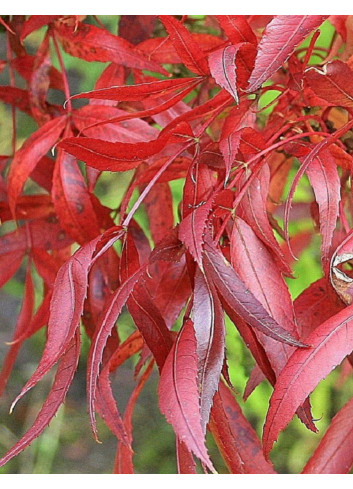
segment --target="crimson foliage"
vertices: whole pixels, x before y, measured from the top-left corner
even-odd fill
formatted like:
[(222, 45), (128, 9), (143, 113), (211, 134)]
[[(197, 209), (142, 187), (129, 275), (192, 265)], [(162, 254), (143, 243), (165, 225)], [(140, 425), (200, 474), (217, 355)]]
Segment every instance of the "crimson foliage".
[[(32, 427), (0, 460), (2, 466), (28, 446), (45, 429), (65, 399), (79, 362), (81, 333), (91, 339), (87, 365), (87, 401), (93, 436), (99, 440), (95, 417), (98, 413), (118, 440), (114, 472), (134, 473), (132, 412), (139, 395), (154, 368), (159, 373), (158, 406), (175, 431), (178, 473), (197, 473), (197, 458), (205, 472), (216, 472), (208, 450), (205, 435), (210, 432), (230, 473), (275, 473), (270, 457), (274, 442), (296, 414), (311, 431), (316, 431), (309, 397), (320, 381), (353, 352), (353, 281), (346, 263), (353, 259), (351, 130), (353, 126), (352, 19), (346, 16), (205, 16), (205, 34), (196, 31), (189, 16), (120, 16), (118, 36), (110, 32), (93, 16), (2, 16), (2, 39), (6, 39), (7, 59), (0, 61), (0, 69), (8, 70), (9, 84), (0, 88), (0, 100), (13, 108), (13, 154), (0, 155), (0, 221), (15, 223), (17, 228), (0, 236), (0, 285), (7, 283), (27, 257), (27, 270), (22, 308), (0, 376), (0, 389), (3, 393), (22, 344), (42, 327), (47, 329), (46, 343), (39, 365), (14, 401), (11, 408), (56, 365), (55, 382)], [(231, 319), (256, 363), (247, 388), (248, 394), (264, 377), (274, 387), (261, 440), (240, 409), (229, 378), (225, 345), (225, 313)], [(293, 301), (284, 278), (293, 276), (293, 257), (308, 245), (308, 231), (288, 232), (295, 218), (294, 190), (305, 174), (312, 188), (313, 202), (298, 209), (311, 219), (321, 239), (322, 276)], [(339, 411), (302, 472), (306, 473), (348, 473), (353, 465), (352, 399)], [(71, 94), (62, 51), (82, 60), (108, 63), (90, 92)], [(134, 355), (140, 355), (135, 371), (136, 385), (122, 417), (111, 387), (111, 374)], [(104, 207), (95, 189), (102, 173), (127, 171), (131, 181), (117, 207)], [(23, 111), (33, 119), (38, 128), (16, 149), (16, 111)], [(336, 30), (328, 50), (316, 47), (320, 27), (326, 19)], [(119, 330), (119, 316), (127, 310), (137, 329), (123, 341)], [(274, 109), (265, 116), (258, 102), (269, 89), (278, 91)], [(35, 55), (27, 52), (27, 36), (42, 28), (43, 36)], [(183, 179), (183, 196), (176, 209), (169, 182)], [(33, 272), (43, 280), (42, 302), (35, 308)], [(136, 220), (136, 210), (144, 207), (149, 225), (147, 235)], [(66, 99), (64, 106), (50, 102), (53, 89)], [(309, 44), (301, 44), (311, 34)]]

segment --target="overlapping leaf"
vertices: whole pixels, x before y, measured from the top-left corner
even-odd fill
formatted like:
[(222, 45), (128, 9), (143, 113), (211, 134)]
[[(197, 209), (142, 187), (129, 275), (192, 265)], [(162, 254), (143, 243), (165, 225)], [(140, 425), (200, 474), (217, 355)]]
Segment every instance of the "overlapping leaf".
[(299, 44), (308, 36), (310, 32), (320, 26), (327, 16), (319, 16), (309, 15), (305, 16), (289, 15), (280, 15), (275, 17), (267, 26), (264, 34), (260, 41), (254, 69), (251, 75), (249, 82), (248, 91), (255, 91), (285, 62)]
[(351, 330), (351, 325), (353, 317), (352, 306), (348, 307), (334, 315), (319, 326), (306, 338), (306, 342), (311, 346), (307, 349), (299, 349), (295, 351), (281, 373), (278, 379), (270, 401), (270, 406), (265, 423), (263, 436), (265, 453), (269, 453), (280, 432), (285, 428), (292, 418), (296, 409), (301, 405), (309, 394), (313, 391), (320, 381), (324, 378), (338, 365), (342, 362), (345, 357), (353, 351), (353, 336)]

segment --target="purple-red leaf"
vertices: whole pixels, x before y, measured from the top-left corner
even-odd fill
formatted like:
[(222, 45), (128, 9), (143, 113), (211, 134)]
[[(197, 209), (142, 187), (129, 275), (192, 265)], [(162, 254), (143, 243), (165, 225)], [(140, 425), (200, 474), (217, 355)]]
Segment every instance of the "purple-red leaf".
[(347, 307), (320, 325), (305, 339), (310, 348), (296, 350), (290, 358), (277, 380), (275, 388), (270, 401), (270, 405), (265, 424), (263, 437), (265, 453), (269, 453), (280, 432), (285, 428), (292, 418), (295, 412), (319, 383), (323, 379), (353, 350), (353, 335), (352, 331), (353, 305)]
[(198, 381), (200, 396), (201, 424), (205, 432), (209, 418), (210, 412), (213, 402), (213, 397), (218, 387), (224, 359), (225, 349), (225, 333), (224, 316), (222, 308), (214, 286), (209, 283), (201, 271), (198, 268), (195, 277), (195, 282), (192, 315), (197, 345), (198, 371)]
[(232, 266), (228, 263), (224, 257), (209, 240), (205, 243), (204, 254), (204, 265), (207, 277), (213, 281), (222, 297), (234, 311), (252, 327), (258, 330), (268, 336), (281, 342), (294, 346), (307, 346), (294, 338), (291, 334), (277, 323), (267, 312), (262, 305), (248, 289), (239, 277)]
[(197, 354), (197, 345), (192, 320), (187, 320), (179, 333), (162, 369), (158, 390), (160, 408), (169, 423), (171, 423), (179, 439), (185, 443), (189, 450), (193, 452), (209, 469), (213, 470), (212, 464), (209, 458), (205, 444), (205, 436), (201, 424), (201, 419), (199, 397), (197, 382), (198, 367)]
[[(271, 254), (261, 243), (250, 226), (237, 217), (234, 221), (230, 244), (231, 263), (239, 277), (247, 288), (281, 327), (294, 337), (298, 337), (297, 328), (294, 315), (294, 309), (288, 288)], [(291, 348), (260, 333), (256, 332), (258, 338), (265, 350), (274, 372), (278, 375), (292, 353)]]
[(31, 378), (27, 382), (13, 403), (12, 408), (25, 393), (37, 384), (50, 369), (54, 366), (65, 351), (67, 345), (74, 336), (78, 327), (83, 308), (88, 282), (88, 272), (95, 259), (108, 247), (121, 236), (122, 231), (119, 229), (108, 230), (104, 237), (106, 242), (99, 236), (82, 247), (60, 268), (55, 281), (53, 293), (50, 306), (50, 316), (48, 324), (48, 339), (40, 362)]
[(96, 439), (98, 440), (95, 417), (95, 408), (97, 384), (100, 365), (102, 361), (104, 349), (117, 319), (130, 296), (137, 281), (145, 270), (145, 267), (141, 267), (116, 290), (107, 304), (105, 309), (102, 313), (101, 322), (92, 341), (88, 359), (87, 376), (87, 391), (91, 424), (92, 430)]

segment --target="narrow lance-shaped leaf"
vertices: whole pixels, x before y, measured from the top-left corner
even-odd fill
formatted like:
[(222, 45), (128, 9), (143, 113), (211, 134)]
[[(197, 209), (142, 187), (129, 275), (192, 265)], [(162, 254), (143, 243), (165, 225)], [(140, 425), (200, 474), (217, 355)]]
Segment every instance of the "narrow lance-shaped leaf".
[(311, 162), (306, 171), (308, 177), (315, 194), (315, 199), (319, 207), (320, 225), (320, 231), (322, 238), (321, 252), (322, 256), (322, 262), (325, 273), (328, 273), (329, 263), (329, 254), (339, 212), (340, 192), (340, 178), (337, 169), (336, 161), (328, 150), (324, 150), (315, 158)]
[(49, 72), (51, 65), (49, 54), (49, 37), (47, 34), (43, 40), (37, 51), (30, 80), (29, 89), (29, 99), (31, 107), (31, 111), (33, 116), (39, 125), (42, 125), (50, 120), (51, 118), (46, 106), (46, 100), (50, 84), (50, 79)]
[(102, 126), (106, 124), (111, 124), (121, 122), (128, 120), (138, 119), (140, 122), (144, 122), (139, 119), (146, 117), (154, 116), (168, 110), (179, 102), (195, 88), (200, 82), (200, 78), (196, 78), (194, 83), (183, 89), (175, 94), (171, 94), (167, 99), (162, 102), (157, 100), (153, 105), (143, 110), (138, 111), (130, 113), (131, 112), (125, 112), (118, 116), (99, 121), (81, 130), (85, 133), (93, 127)]
[(62, 116), (54, 119), (48, 122), (42, 126), (29, 137), (15, 155), (11, 165), (8, 177), (8, 187), (9, 203), (12, 214), (15, 216), (15, 211), (16, 203), (26, 181), (39, 161), (54, 145), (57, 141), (66, 124), (66, 117)]
[(95, 414), (96, 391), (100, 365), (102, 361), (104, 349), (117, 319), (130, 296), (136, 283), (147, 267), (143, 266), (129, 278), (115, 291), (102, 314), (101, 322), (92, 341), (91, 347), (89, 353), (87, 372), (87, 392), (89, 407), (89, 412), (92, 430), (95, 437), (98, 440), (96, 425)]
[[(150, 350), (155, 359), (159, 369), (161, 369), (169, 352), (172, 345), (172, 339), (171, 334), (157, 306), (156, 302), (152, 299), (147, 283), (147, 274), (144, 274), (136, 285), (133, 291), (127, 302), (127, 308), (134, 322), (142, 335), (147, 346)], [(137, 247), (131, 233), (128, 233), (124, 242), (121, 261), (121, 281), (124, 282), (140, 269), (140, 260)]]
[(323, 379), (353, 350), (353, 335), (352, 331), (353, 309), (352, 304), (330, 318), (319, 326), (306, 338), (306, 342), (311, 346), (307, 349), (299, 349), (294, 352), (278, 378), (270, 401), (270, 405), (265, 424), (263, 437), (265, 453), (268, 455), (280, 432), (285, 428), (292, 418), (296, 410), (319, 383)]
[(119, 101), (139, 101), (147, 98), (153, 98), (166, 95), (179, 89), (183, 89), (195, 83), (195, 78), (179, 78), (173, 79), (160, 80), (137, 84), (121, 86), (113, 86), (80, 93), (76, 95), (71, 96), (70, 99), (86, 98), (108, 100)]
[(58, 273), (55, 281), (53, 293), (50, 305), (50, 316), (48, 324), (48, 337), (42, 357), (33, 375), (27, 382), (13, 403), (12, 408), (24, 394), (38, 383), (43, 377), (56, 363), (65, 350), (68, 343), (73, 337), (78, 327), (83, 308), (88, 281), (88, 272), (95, 259), (108, 247), (121, 236), (122, 232), (120, 228), (116, 228), (107, 231), (104, 235), (98, 237), (79, 249), (60, 269)]
[(198, 368), (196, 351), (197, 347), (193, 324), (191, 320), (187, 320), (180, 331), (162, 369), (158, 390), (159, 401), (159, 405), (162, 412), (166, 417), (167, 421), (171, 423), (178, 438), (186, 444), (189, 450), (193, 452), (207, 467), (213, 470), (212, 464), (209, 458), (205, 444), (205, 436), (201, 424), (199, 397), (197, 383), (197, 372)]
[(225, 181), (227, 182), (232, 167), (235, 161), (236, 156), (238, 152), (241, 138), (241, 130), (240, 130), (230, 133), (232, 134), (227, 135), (220, 140), (219, 144), (219, 148), (222, 153), (224, 159), (226, 170), (226, 177)]
[(239, 15), (217, 15), (217, 20), (229, 40), (235, 45), (241, 42), (249, 42), (255, 45), (257, 44), (257, 39), (245, 16)]
[(99, 235), (100, 229), (97, 217), (94, 211), (91, 199), (82, 174), (79, 169), (75, 158), (59, 149), (59, 153), (55, 163), (53, 178), (52, 197), (55, 209), (60, 223), (72, 238), (80, 244), (83, 244)]
[(167, 74), (165, 70), (158, 64), (148, 60), (149, 59), (133, 47), (131, 44), (121, 37), (113, 35), (108, 31), (92, 25), (76, 22), (72, 25), (62, 22), (55, 22), (55, 35), (58, 36), (65, 51), (73, 56), (89, 61), (110, 62), (132, 68), (147, 70), (163, 74)]
[(246, 287), (234, 270), (224, 257), (209, 240), (205, 242), (204, 255), (204, 265), (206, 274), (213, 282), (216, 286), (220, 294), (232, 309), (248, 323), (252, 327), (257, 329), (272, 338), (290, 345), (303, 347), (307, 346), (297, 340), (287, 331), (280, 326), (267, 312), (261, 304), (255, 297)]
[(164, 15), (159, 16), (167, 31), (176, 50), (185, 66), (195, 73), (201, 75), (209, 75), (209, 69), (205, 55), (199, 45), (194, 40), (192, 36), (185, 26), (171, 15)]
[(177, 458), (178, 474), (197, 474), (195, 461), (191, 452), (187, 448), (186, 444), (177, 438), (176, 443), (176, 452)]
[(195, 279), (193, 303), (192, 315), (197, 343), (198, 371), (198, 380), (200, 395), (201, 423), (205, 432), (213, 401), (213, 397), (218, 387), (224, 359), (225, 349), (225, 328), (223, 311), (215, 289), (213, 285), (209, 283), (199, 268), (198, 268), (195, 275)]
[(293, 52), (296, 47), (315, 29), (320, 26), (327, 16), (313, 15), (300, 16), (296, 15), (278, 15), (273, 18), (266, 28), (258, 47), (258, 52), (255, 63), (255, 66), (249, 81), (248, 92), (256, 91), (259, 87), (277, 71)]
[(292, 273), (291, 269), (287, 262), (279, 244), (274, 235), (274, 232), (270, 223), (267, 211), (267, 206), (269, 197), (270, 171), (268, 164), (263, 164), (261, 169), (250, 185), (241, 202), (238, 211), (240, 215), (249, 225), (258, 237), (270, 250), (277, 263), (278, 268), (287, 276), (291, 277)]
[[(239, 218), (235, 218), (230, 241), (231, 262), (234, 269), (244, 284), (280, 326), (293, 336), (298, 338), (298, 333), (294, 313), (294, 309), (288, 288), (281, 273), (276, 266), (276, 262), (271, 254), (262, 244), (249, 225)], [(272, 367), (276, 375), (282, 370), (293, 350), (288, 345), (275, 341), (267, 336), (256, 332), (258, 338), (265, 350)]]
[(113, 394), (109, 375), (113, 372), (133, 355), (140, 351), (143, 345), (143, 340), (139, 332), (134, 332), (118, 347), (103, 368), (99, 376), (98, 383), (96, 403), (98, 412), (107, 425), (120, 442), (127, 445), (131, 450), (131, 437), (127, 432), (125, 425), (120, 415), (117, 404)]
[(240, 46), (235, 46), (231, 45), (214, 52), (209, 55), (208, 61), (211, 73), (217, 84), (230, 93), (238, 105), (239, 102), (239, 97), (237, 88), (236, 65), (236, 57)]
[(190, 167), (185, 182), (183, 193), (183, 218), (179, 226), (178, 237), (184, 244), (198, 264), (202, 269), (202, 252), (207, 219), (213, 205), (215, 181), (211, 169), (197, 158)]
[(91, 166), (99, 170), (112, 171), (125, 171), (130, 170), (139, 166), (141, 162), (158, 153), (169, 143), (174, 142), (181, 142), (185, 143), (187, 137), (192, 138), (192, 133), (189, 126), (184, 124), (185, 132), (180, 126), (179, 131), (175, 130), (175, 133), (170, 131), (162, 131), (157, 139), (148, 142), (130, 143), (111, 142), (99, 139), (79, 137), (67, 138), (61, 141), (58, 146)]

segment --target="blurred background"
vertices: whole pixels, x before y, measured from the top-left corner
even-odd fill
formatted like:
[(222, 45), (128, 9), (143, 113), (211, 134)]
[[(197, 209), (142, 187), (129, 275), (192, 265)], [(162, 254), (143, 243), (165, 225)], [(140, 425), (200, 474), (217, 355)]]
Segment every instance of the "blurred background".
[[(21, 454), (0, 469), (0, 473), (75, 474), (99, 473), (112, 473), (117, 441), (98, 418), (98, 432), (102, 444), (97, 444), (92, 436), (87, 412), (86, 391), (86, 361), (89, 344), (83, 332), (82, 353), (78, 369), (65, 403), (44, 433)], [(276, 470), (280, 473), (299, 473), (314, 450), (334, 415), (353, 394), (353, 376), (345, 368), (339, 367), (332, 372), (328, 378), (322, 381), (312, 396), (313, 415), (317, 420), (318, 434), (310, 433), (296, 417), (281, 435), (271, 455)], [(44, 332), (40, 331), (26, 342), (21, 350), (4, 395), (0, 400), (0, 455), (5, 454), (32, 424), (50, 387), (54, 374), (49, 374), (19, 402), (13, 413), (9, 415), (10, 405), (36, 367), (41, 356), (45, 340)], [(136, 474), (163, 474), (176, 473), (175, 438), (172, 429), (159, 411), (156, 394), (158, 375), (156, 370), (147, 383), (136, 405), (134, 413), (134, 442)], [(244, 403), (243, 398), (244, 389), (254, 363), (252, 358), (245, 348), (233, 324), (227, 318), (227, 352), (230, 375), (237, 394), (237, 400), (260, 437), (272, 389), (266, 381), (261, 383)], [(22, 300), (26, 263), (24, 262), (15, 277), (0, 290), (0, 365), (6, 353)], [(321, 276), (319, 253), (320, 239), (315, 237), (294, 265), (295, 279), (287, 281), (294, 299), (311, 283)], [(70, 90), (72, 94), (93, 89), (95, 81), (107, 65), (103, 63), (86, 63), (63, 52), (64, 61), (69, 75)], [(120, 412), (124, 412), (125, 405), (135, 384), (133, 375), (136, 359), (132, 359), (120, 368), (112, 380)], [(119, 195), (128, 183), (129, 175), (117, 177), (113, 174), (104, 174), (97, 185), (97, 194), (103, 204), (116, 207)], [(11, 107), (0, 102), (0, 154), (10, 154), (12, 129)], [(32, 119), (17, 110), (18, 148), (29, 134), (36, 129)], [(294, 198), (299, 202), (312, 202), (312, 190), (304, 176)], [(218, 471), (222, 473), (227, 471), (218, 455), (213, 440), (208, 438), (209, 453)], [(329, 22), (324, 22), (318, 44), (326, 47), (333, 36), (333, 28)], [(100, 22), (112, 32), (117, 33), (119, 16), (98, 16)], [(35, 53), (43, 35), (43, 29), (28, 36), (26, 43)], [(119, 320), (119, 326), (126, 334), (134, 329), (128, 314), (123, 314)], [(176, 203), (180, 200), (183, 181), (174, 181), (171, 186)], [(298, 229), (312, 229), (311, 221), (301, 220), (292, 225), (291, 231)], [(275, 91), (268, 91), (260, 102), (264, 108), (278, 95)], [(206, 32), (202, 16), (193, 16), (195, 30)], [(11, 222), (0, 225), (0, 235), (13, 230)], [(6, 69), (0, 74), (0, 84), (8, 85), (8, 73)], [(0, 42), (0, 59), (6, 59), (6, 42)], [(137, 217), (142, 226), (147, 225), (142, 208)], [(54, 103), (64, 103), (59, 94), (52, 94)], [(265, 118), (276, 105), (272, 105), (261, 114)], [(88, 16), (86, 21), (98, 25), (93, 17)], [(40, 298), (41, 288), (39, 283), (36, 293)], [(56, 56), (53, 52), (54, 65), (58, 67)], [(87, 102), (76, 101), (78, 106)], [(22, 83), (19, 78), (17, 87)]]

